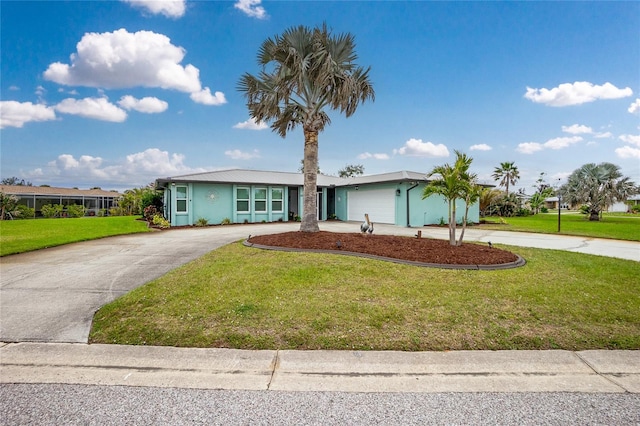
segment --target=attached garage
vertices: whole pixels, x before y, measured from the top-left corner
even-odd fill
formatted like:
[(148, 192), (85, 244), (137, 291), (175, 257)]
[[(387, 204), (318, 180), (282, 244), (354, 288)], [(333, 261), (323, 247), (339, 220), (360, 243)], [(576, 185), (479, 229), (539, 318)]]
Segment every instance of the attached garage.
[(370, 219), (374, 223), (379, 223), (396, 224), (396, 190), (392, 188), (388, 189), (366, 190), (356, 190), (348, 191), (347, 201), (348, 220), (353, 221), (363, 221), (366, 213)]

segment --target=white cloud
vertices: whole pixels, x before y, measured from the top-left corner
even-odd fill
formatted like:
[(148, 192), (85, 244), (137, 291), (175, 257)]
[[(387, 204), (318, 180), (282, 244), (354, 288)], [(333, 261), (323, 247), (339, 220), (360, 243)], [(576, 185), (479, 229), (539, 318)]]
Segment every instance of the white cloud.
[(122, 122), (126, 120), (127, 114), (124, 110), (111, 103), (105, 98), (86, 98), (78, 100), (71, 98), (67, 98), (55, 106), (55, 110), (62, 113), (81, 116), (87, 118), (113, 122)]
[(492, 150), (492, 147), (486, 144), (474, 144), (476, 145), (472, 145), (469, 149), (472, 151), (477, 151), (475, 150), (482, 151), (487, 151)]
[(77, 45), (77, 52), (70, 56), (71, 65), (58, 62), (50, 64), (44, 74), (45, 79), (67, 86), (83, 86), (112, 89), (120, 88), (145, 87), (168, 89), (189, 93), (194, 101), (208, 105), (219, 105), (226, 102), (223, 92), (216, 92), (214, 97), (208, 88), (203, 89), (199, 77), (199, 69), (190, 64), (184, 66), (180, 65), (185, 55), (185, 50), (181, 47), (173, 45), (167, 36), (149, 31), (128, 32), (125, 28), (113, 32), (99, 33), (86, 33)]
[(185, 14), (186, 6), (186, 0), (121, 0), (124, 2), (128, 3), (137, 8), (143, 9), (153, 14), (161, 14), (169, 18), (180, 18)]
[(216, 106), (224, 104), (227, 102), (224, 93), (217, 91), (213, 96), (208, 86), (203, 89), (192, 93), (191, 93), (190, 97), (194, 102), (206, 105), (212, 105)]
[(13, 127), (22, 128), (25, 123), (36, 121), (34, 122), (56, 120), (55, 109), (42, 104), (34, 104), (30, 102), (21, 103), (16, 101), (0, 101), (0, 128)]
[(259, 150), (255, 149), (251, 152), (244, 152), (240, 150), (236, 149), (234, 150), (227, 150), (224, 154), (232, 159), (237, 160), (247, 160), (260, 157)]
[(384, 153), (374, 153), (364, 152), (366, 153), (362, 153), (357, 156), (358, 159), (370, 159), (383, 160), (387, 160), (390, 158), (388, 154)]
[(516, 149), (519, 152), (525, 154), (531, 154), (535, 152), (543, 150), (544, 148), (542, 144), (534, 142), (527, 142), (525, 143), (520, 143)]
[(250, 118), (243, 122), (239, 122), (232, 127), (238, 129), (257, 130), (262, 130), (267, 129), (270, 127), (264, 122), (257, 123), (254, 118)]
[(640, 159), (640, 148), (636, 148), (628, 146), (624, 146), (626, 147), (617, 148), (615, 151), (618, 157), (624, 159), (631, 158), (635, 158)]
[(572, 124), (574, 125), (568, 126), (562, 126), (562, 131), (566, 133), (575, 134), (592, 134), (593, 132), (592, 128), (584, 125)]
[(260, 5), (262, 0), (238, 0), (234, 5), (234, 7), (240, 10), (248, 16), (253, 17), (259, 19), (266, 19), (268, 16), (264, 8)]
[(583, 138), (579, 136), (574, 136), (572, 137), (560, 137), (551, 139), (544, 143), (544, 147), (556, 150), (565, 148), (571, 145), (583, 140)]
[(628, 111), (629, 113), (634, 114), (640, 114), (640, 98), (638, 98), (629, 106)]
[(623, 135), (619, 136), (619, 139), (626, 143), (640, 146), (640, 135)]
[(141, 99), (137, 99), (130, 95), (125, 95), (117, 102), (120, 106), (128, 110), (134, 110), (139, 112), (151, 114), (152, 113), (159, 113), (163, 112), (169, 107), (167, 102), (154, 97), (145, 97)]
[(633, 93), (632, 89), (628, 87), (620, 89), (608, 82), (601, 85), (595, 85), (589, 82), (583, 81), (584, 82), (565, 83), (561, 84), (557, 87), (550, 89), (543, 88), (541, 89), (527, 87), (526, 98), (536, 103), (542, 103), (549, 106), (560, 107), (573, 105), (577, 105), (602, 99), (616, 99), (631, 96)]
[(436, 145), (431, 142), (424, 142), (420, 139), (411, 138), (406, 142), (404, 146), (399, 149), (394, 149), (394, 154), (422, 157), (449, 157), (449, 151), (445, 145), (441, 144)]
[(602, 133), (595, 133), (594, 136), (596, 138), (601, 138), (599, 139), (606, 138), (612, 138), (613, 136), (614, 135), (610, 132), (604, 132)]
[(12, 91), (18, 91), (21, 89), (18, 86), (12, 85), (10, 87), (9, 85), (9, 90)]
[(70, 154), (62, 154), (42, 168), (37, 168), (27, 173), (27, 176), (32, 178), (47, 177), (47, 183), (71, 180), (79, 184), (85, 182), (92, 185), (98, 184), (103, 186), (119, 184), (128, 186), (145, 185), (161, 176), (172, 176), (184, 174), (203, 172), (207, 170), (200, 168), (190, 168), (184, 164), (184, 155), (176, 153), (170, 155), (167, 151), (162, 151), (156, 148), (151, 148), (144, 151), (128, 155), (124, 160), (110, 164), (102, 158), (88, 155), (83, 155), (77, 158)]

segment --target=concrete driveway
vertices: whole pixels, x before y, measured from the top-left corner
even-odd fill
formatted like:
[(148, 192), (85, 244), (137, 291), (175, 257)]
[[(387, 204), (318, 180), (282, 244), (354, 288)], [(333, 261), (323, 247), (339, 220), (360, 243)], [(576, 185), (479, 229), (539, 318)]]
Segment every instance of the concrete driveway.
[[(114, 237), (68, 245), (0, 258), (0, 342), (57, 342), (86, 343), (94, 314), (97, 309), (129, 291), (221, 246), (254, 235), (299, 230), (299, 223), (251, 225), (180, 229), (160, 232)], [(547, 235), (475, 230), (471, 229), (466, 232), (465, 241), (476, 241), (565, 250), (616, 257), (640, 261), (640, 243)], [(320, 225), (323, 230), (339, 232), (358, 232), (359, 223), (325, 222)], [(385, 234), (413, 235), (418, 229), (376, 224), (376, 233)], [(447, 239), (447, 230), (440, 228), (421, 228), (424, 237)]]

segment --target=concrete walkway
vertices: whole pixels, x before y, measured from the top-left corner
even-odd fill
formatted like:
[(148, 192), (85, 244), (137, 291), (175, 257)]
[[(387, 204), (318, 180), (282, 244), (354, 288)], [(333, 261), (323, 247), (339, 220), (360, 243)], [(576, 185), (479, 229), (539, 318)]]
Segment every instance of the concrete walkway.
[[(30, 343), (0, 343), (0, 383), (70, 383), (241, 389), (447, 392), (452, 391), (564, 391), (587, 392), (640, 392), (640, 351), (589, 351), (576, 353), (563, 351), (472, 351), (432, 353), (317, 351), (239, 351), (220, 349), (157, 348), (104, 345), (86, 345), (93, 315), (98, 308), (131, 290), (221, 246), (254, 235), (298, 230), (298, 223), (194, 228), (108, 238), (0, 258), (0, 342), (34, 342)], [(573, 251), (640, 261), (640, 243), (547, 235), (468, 229), (464, 240)], [(358, 232), (359, 223), (324, 222), (320, 229), (337, 232)], [(414, 235), (418, 229), (376, 224), (376, 234)], [(447, 230), (440, 228), (420, 228), (424, 238), (447, 238)]]
[(422, 352), (292, 351), (261, 351), (218, 349), (41, 343), (14, 343), (0, 346), (0, 383), (48, 383), (240, 390), (351, 392), (540, 392), (640, 393), (640, 351), (478, 351)]

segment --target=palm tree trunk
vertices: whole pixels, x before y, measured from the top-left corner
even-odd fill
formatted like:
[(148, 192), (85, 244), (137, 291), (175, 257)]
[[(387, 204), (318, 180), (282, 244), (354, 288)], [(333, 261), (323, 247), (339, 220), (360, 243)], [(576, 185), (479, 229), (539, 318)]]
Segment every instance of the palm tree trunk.
[(449, 201), (450, 203), (450, 210), (449, 229), (450, 245), (455, 246), (456, 244), (456, 200), (454, 199)]
[(461, 232), (460, 237), (457, 244), (458, 246), (462, 245), (463, 240), (465, 231), (466, 230), (469, 207), (469, 205), (467, 202), (465, 206), (465, 211), (463, 219), (463, 224)]
[(304, 135), (305, 139), (303, 164), (304, 182), (303, 214), (300, 229), (301, 232), (319, 232), (317, 216), (317, 180), (318, 158), (318, 132), (305, 130)]

